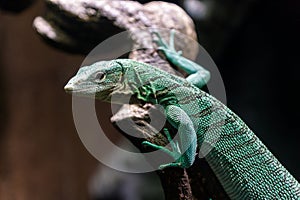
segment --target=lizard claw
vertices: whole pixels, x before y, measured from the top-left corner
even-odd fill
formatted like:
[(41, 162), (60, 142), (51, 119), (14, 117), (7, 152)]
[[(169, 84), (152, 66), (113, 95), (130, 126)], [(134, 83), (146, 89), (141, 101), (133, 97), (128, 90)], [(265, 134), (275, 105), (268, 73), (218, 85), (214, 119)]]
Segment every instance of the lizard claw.
[(157, 50), (159, 50), (163, 51), (163, 52), (168, 58), (168, 55), (172, 55), (176, 54), (176, 55), (180, 56), (182, 55), (182, 51), (176, 51), (175, 47), (174, 46), (174, 41), (175, 31), (173, 28), (170, 33), (170, 35), (169, 44), (167, 44), (165, 40), (162, 37), (158, 31), (152, 31), (151, 33), (156, 36), (153, 40), (153, 42), (157, 44)]

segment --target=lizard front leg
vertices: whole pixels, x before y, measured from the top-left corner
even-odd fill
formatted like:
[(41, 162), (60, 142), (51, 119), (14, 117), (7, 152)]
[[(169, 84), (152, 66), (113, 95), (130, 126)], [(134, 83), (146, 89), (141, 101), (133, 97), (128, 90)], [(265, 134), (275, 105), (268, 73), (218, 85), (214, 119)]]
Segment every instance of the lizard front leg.
[(173, 157), (175, 160), (175, 162), (164, 164), (159, 167), (161, 169), (168, 167), (177, 167), (186, 168), (190, 167), (193, 163), (196, 155), (197, 141), (197, 136), (192, 122), (188, 115), (180, 107), (172, 105), (166, 106), (166, 113), (167, 119), (173, 127), (177, 128), (180, 141), (179, 145), (171, 139), (169, 132), (165, 129), (165, 133), (171, 145), (173, 151), (171, 151), (165, 147), (160, 146), (154, 144), (147, 141), (143, 142), (143, 144), (159, 150), (161, 150)]
[(158, 38), (153, 41), (158, 45), (158, 50), (161, 50), (169, 61), (174, 65), (185, 71), (189, 75), (186, 79), (186, 80), (199, 88), (201, 88), (205, 85), (206, 85), (210, 78), (210, 72), (205, 69), (201, 66), (194, 62), (186, 58), (181, 55), (183, 53), (180, 51), (176, 52), (174, 45), (174, 38), (175, 30), (172, 29), (170, 34), (170, 38), (169, 45), (167, 44), (158, 32), (154, 31), (152, 33)]

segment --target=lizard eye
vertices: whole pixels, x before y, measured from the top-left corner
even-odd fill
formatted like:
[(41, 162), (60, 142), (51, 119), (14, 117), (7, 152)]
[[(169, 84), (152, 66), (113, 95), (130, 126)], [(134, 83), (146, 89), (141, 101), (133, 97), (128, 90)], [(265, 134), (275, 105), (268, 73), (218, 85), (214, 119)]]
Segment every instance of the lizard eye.
[(103, 81), (105, 78), (105, 73), (101, 72), (99, 72), (95, 75), (97, 76), (95, 77), (97, 81)]

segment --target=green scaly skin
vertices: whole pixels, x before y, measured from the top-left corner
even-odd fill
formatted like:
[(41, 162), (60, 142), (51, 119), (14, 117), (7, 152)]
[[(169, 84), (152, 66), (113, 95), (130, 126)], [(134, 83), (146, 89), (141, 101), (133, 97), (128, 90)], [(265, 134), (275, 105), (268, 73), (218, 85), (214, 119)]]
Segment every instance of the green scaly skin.
[[(186, 79), (178, 77), (147, 64), (127, 59), (118, 59), (110, 61), (100, 61), (90, 66), (82, 67), (78, 72), (68, 83), (64, 88), (68, 92), (77, 95), (95, 98), (104, 101), (116, 103), (128, 103), (124, 97), (133, 96), (141, 101), (163, 105), (168, 122), (177, 128), (179, 137), (172, 140), (168, 130), (164, 129), (173, 151), (146, 141), (142, 143), (160, 150), (174, 157), (174, 162), (161, 165), (160, 168), (171, 167), (189, 168), (193, 163), (196, 155), (197, 144), (200, 149), (199, 154), (204, 156), (231, 199), (300, 199), (300, 186), (296, 179), (285, 169), (266, 147), (239, 117), (219, 101), (198, 88), (206, 84), (209, 79), (209, 73), (200, 66), (185, 58), (175, 51), (173, 43), (174, 32), (171, 32), (170, 47), (163, 41), (158, 33), (154, 33), (158, 38), (156, 42), (169, 61), (186, 71), (189, 75)], [(119, 98), (112, 98), (115, 94)]]

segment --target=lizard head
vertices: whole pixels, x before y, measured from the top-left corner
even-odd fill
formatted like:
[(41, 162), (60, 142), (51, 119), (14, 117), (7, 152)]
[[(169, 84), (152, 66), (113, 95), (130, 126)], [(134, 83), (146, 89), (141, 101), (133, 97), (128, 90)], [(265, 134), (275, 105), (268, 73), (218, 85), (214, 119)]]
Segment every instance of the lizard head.
[(105, 101), (110, 101), (111, 95), (122, 87), (122, 78), (124, 73), (124, 69), (121, 63), (116, 60), (110, 61), (103, 61), (97, 62), (89, 66), (85, 66), (80, 68), (75, 76), (71, 78), (64, 88), (66, 92), (79, 96), (90, 97), (99, 99)]

